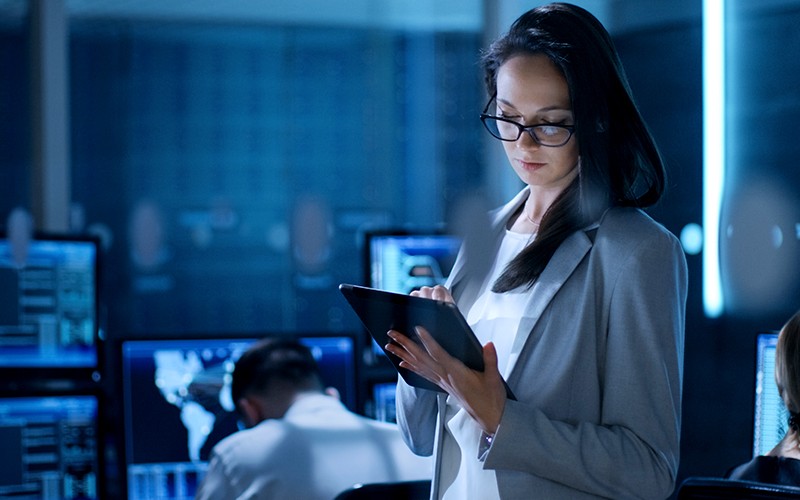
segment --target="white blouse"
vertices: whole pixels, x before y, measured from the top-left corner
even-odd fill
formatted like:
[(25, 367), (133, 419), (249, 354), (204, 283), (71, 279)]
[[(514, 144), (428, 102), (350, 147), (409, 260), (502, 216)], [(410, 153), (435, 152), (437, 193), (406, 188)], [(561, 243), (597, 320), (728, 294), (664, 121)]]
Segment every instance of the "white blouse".
[[(482, 345), (493, 341), (498, 355), (498, 367), (505, 378), (512, 368), (521, 348), (514, 343), (520, 330), (532, 327), (532, 319), (525, 316), (526, 306), (530, 299), (530, 295), (525, 287), (499, 294), (491, 291), (491, 287), (510, 261), (531, 242), (535, 235), (506, 231), (493, 266), (482, 286), (479, 296), (465, 317)], [(494, 470), (484, 470), (478, 455), (481, 433), (480, 427), (453, 398), (448, 397), (445, 418), (445, 426), (440, 473), (440, 496), (441, 500), (500, 499)]]

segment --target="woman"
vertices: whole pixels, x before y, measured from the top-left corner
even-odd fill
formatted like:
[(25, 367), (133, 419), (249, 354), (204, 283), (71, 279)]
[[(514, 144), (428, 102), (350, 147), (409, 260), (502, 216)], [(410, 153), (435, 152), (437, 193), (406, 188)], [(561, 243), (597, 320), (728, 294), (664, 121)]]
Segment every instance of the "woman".
[(794, 486), (800, 486), (800, 311), (797, 311), (783, 327), (779, 334), (775, 352), (775, 379), (779, 393), (789, 413), (788, 429), (782, 440), (765, 456), (756, 456), (751, 461), (729, 470), (726, 476), (732, 479), (753, 481)]
[[(573, 5), (558, 3), (524, 13), (481, 59), (490, 100), (481, 118), (489, 132), (501, 142), (513, 169), (526, 186), (514, 199), (492, 213), (493, 268), (480, 276), (461, 254), (445, 287), (422, 288), (415, 295), (456, 302), (484, 346), (485, 371), (473, 371), (442, 351), (424, 330), (418, 331), (424, 345), (416, 344), (400, 332), (392, 331), (388, 349), (402, 359), (403, 366), (438, 384), (447, 393), (442, 396), (398, 382), (397, 418), (407, 443), (416, 454), (436, 455), (432, 498), (457, 499), (570, 498), (666, 498), (672, 491), (678, 467), (684, 323), (687, 282), (686, 261), (676, 238), (639, 209), (654, 204), (662, 194), (665, 174), (659, 154), (632, 100), (623, 70), (608, 33), (590, 13)], [(503, 376), (517, 398), (506, 400)]]

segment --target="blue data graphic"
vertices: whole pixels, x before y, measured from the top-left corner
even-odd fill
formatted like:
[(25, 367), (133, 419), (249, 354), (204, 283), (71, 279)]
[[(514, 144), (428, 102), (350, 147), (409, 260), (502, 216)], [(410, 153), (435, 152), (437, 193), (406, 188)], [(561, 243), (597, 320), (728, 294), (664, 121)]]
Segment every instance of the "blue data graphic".
[(33, 498), (45, 500), (85, 500), (99, 498), (98, 477), (99, 473), (98, 402), (94, 396), (78, 395), (72, 396), (0, 397), (0, 441), (2, 448), (0, 455), (0, 499), (10, 499)]
[(789, 414), (779, 394), (775, 378), (775, 351), (778, 335), (777, 333), (760, 333), (757, 338), (757, 351), (754, 420), (753, 447), (754, 456), (763, 455), (770, 451), (783, 437), (787, 431)]

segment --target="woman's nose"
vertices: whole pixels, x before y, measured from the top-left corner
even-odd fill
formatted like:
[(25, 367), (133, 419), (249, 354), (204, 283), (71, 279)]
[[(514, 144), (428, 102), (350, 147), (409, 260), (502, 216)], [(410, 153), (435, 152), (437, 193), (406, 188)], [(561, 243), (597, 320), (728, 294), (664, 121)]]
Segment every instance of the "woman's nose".
[(539, 142), (534, 138), (532, 130), (524, 130), (520, 136), (515, 143), (515, 144), (518, 149), (538, 149), (540, 146)]

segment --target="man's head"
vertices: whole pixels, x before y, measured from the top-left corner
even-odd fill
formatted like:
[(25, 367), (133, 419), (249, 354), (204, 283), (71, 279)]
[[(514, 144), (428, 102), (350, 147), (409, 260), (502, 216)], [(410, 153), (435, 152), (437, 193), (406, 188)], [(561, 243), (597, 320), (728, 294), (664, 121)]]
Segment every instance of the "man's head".
[(309, 349), (298, 341), (286, 339), (266, 339), (258, 342), (248, 349), (236, 362), (232, 377), (231, 394), (234, 402), (246, 426), (251, 427), (267, 419), (282, 418), (299, 393), (313, 392), (322, 393), (323, 387), (317, 363)]

